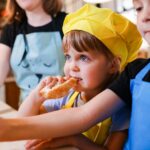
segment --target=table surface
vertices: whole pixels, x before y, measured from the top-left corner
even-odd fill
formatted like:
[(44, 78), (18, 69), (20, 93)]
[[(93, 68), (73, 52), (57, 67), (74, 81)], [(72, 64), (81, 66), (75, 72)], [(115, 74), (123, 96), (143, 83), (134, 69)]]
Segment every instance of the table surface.
[[(14, 141), (12, 142), (0, 142), (0, 150), (25, 150), (24, 146), (26, 142), (27, 141)], [(0, 102), (0, 117), (8, 118), (12, 118), (17, 117), (17, 111), (12, 108), (8, 105), (1, 101)], [(69, 147), (65, 148), (57, 149), (55, 150), (77, 150), (77, 148)]]

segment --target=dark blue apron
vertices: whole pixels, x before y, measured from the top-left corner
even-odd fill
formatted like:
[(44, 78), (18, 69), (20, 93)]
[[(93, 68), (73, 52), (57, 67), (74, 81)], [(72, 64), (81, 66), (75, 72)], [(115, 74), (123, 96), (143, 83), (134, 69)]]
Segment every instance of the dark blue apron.
[(150, 69), (150, 63), (149, 63), (137, 74), (134, 80), (131, 80), (130, 87), (132, 95), (132, 109), (130, 126), (129, 130), (129, 134), (127, 142), (124, 148), (124, 150), (150, 150), (150, 83), (142, 80), (146, 74)]

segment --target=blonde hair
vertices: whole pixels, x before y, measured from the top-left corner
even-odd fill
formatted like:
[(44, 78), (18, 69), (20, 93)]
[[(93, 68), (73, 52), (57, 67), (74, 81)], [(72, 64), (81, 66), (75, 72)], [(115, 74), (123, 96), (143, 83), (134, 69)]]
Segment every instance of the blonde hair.
[[(26, 18), (26, 15), (24, 10), (17, 4), (16, 0), (7, 0), (6, 7), (7, 14), (7, 18), (8, 22), (13, 22), (15, 20), (21, 21)], [(52, 16), (53, 16), (59, 12), (61, 10), (62, 6), (62, 0), (41, 0), (43, 3), (43, 8), (47, 14), (51, 15)]]

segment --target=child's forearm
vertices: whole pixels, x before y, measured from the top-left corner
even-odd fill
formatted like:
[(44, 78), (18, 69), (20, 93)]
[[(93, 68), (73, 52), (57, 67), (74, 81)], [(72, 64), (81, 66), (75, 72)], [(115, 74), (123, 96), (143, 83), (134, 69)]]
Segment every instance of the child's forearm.
[[(73, 114), (75, 113), (79, 110), (73, 109), (72, 108), (69, 114), (68, 111), (62, 110), (60, 111), (62, 112), (57, 111), (53, 113), (49, 113), (41, 115), (30, 117), (19, 118), (13, 119), (0, 119), (0, 141), (20, 140), (20, 139), (24, 140), (29, 139), (47, 139), (55, 137), (58, 137), (62, 135), (68, 135), (72, 133), (82, 132), (81, 131), (86, 126), (83, 119), (84, 117), (81, 115), (77, 117), (73, 117), (72, 113)], [(62, 118), (61, 113), (64, 112), (65, 118)], [(71, 127), (70, 129), (70, 126), (74, 128), (73, 132)], [(76, 123), (72, 123), (75, 121), (77, 121)], [(60, 124), (65, 124), (65, 126), (64, 126)], [(70, 118), (69, 120), (67, 119)]]
[(18, 115), (22, 117), (27, 116), (31, 116), (40, 114), (40, 108), (44, 100), (42, 97), (36, 97), (34, 93), (34, 91), (32, 91), (28, 97), (24, 100), (19, 109), (18, 114)]
[[(97, 96), (92, 100), (84, 105), (80, 107), (76, 108), (65, 109), (48, 113), (41, 115), (31, 117), (27, 117), (15, 119), (7, 119), (0, 121), (0, 140), (8, 140), (27, 139), (47, 139), (70, 135), (80, 133), (86, 130), (98, 122), (103, 120), (110, 116), (110, 115), (118, 109), (120, 109), (123, 104), (122, 100), (118, 100), (118, 97), (109, 90)], [(6, 129), (4, 125), (8, 125)], [(110, 96), (113, 97), (110, 101)], [(8, 136), (3, 136), (6, 135)]]
[(15, 140), (28, 139), (28, 134), (30, 131), (30, 129), (28, 129), (28, 131), (25, 129), (23, 131), (24, 125), (26, 126), (25, 128), (27, 128), (28, 127), (27, 123), (28, 125), (27, 121), (25, 124), (24, 123), (23, 119), (19, 120), (21, 119), (6, 119), (0, 118), (0, 141), (10, 141)]
[(75, 135), (73, 141), (73, 146), (79, 148), (81, 150), (107, 150), (107, 148), (105, 148), (95, 143), (83, 135), (81, 134), (79, 135)]

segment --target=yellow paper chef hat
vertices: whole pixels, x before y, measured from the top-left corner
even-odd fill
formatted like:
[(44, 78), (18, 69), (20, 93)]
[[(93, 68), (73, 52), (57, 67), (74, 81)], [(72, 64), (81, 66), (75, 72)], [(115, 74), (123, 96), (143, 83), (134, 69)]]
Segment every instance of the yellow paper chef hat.
[(141, 36), (137, 29), (137, 28), (134, 24), (124, 17), (114, 12), (110, 9), (104, 8), (97, 8), (96, 6), (89, 4), (85, 4), (84, 6), (75, 12), (68, 15), (66, 17), (64, 21), (63, 30), (64, 34), (68, 33), (69, 31), (76, 30), (80, 30), (85, 31), (91, 34), (100, 40), (115, 56), (120, 56), (121, 60), (121, 68), (123, 69), (125, 65), (129, 62), (133, 61), (136, 58), (138, 50), (141, 46), (142, 40)]

